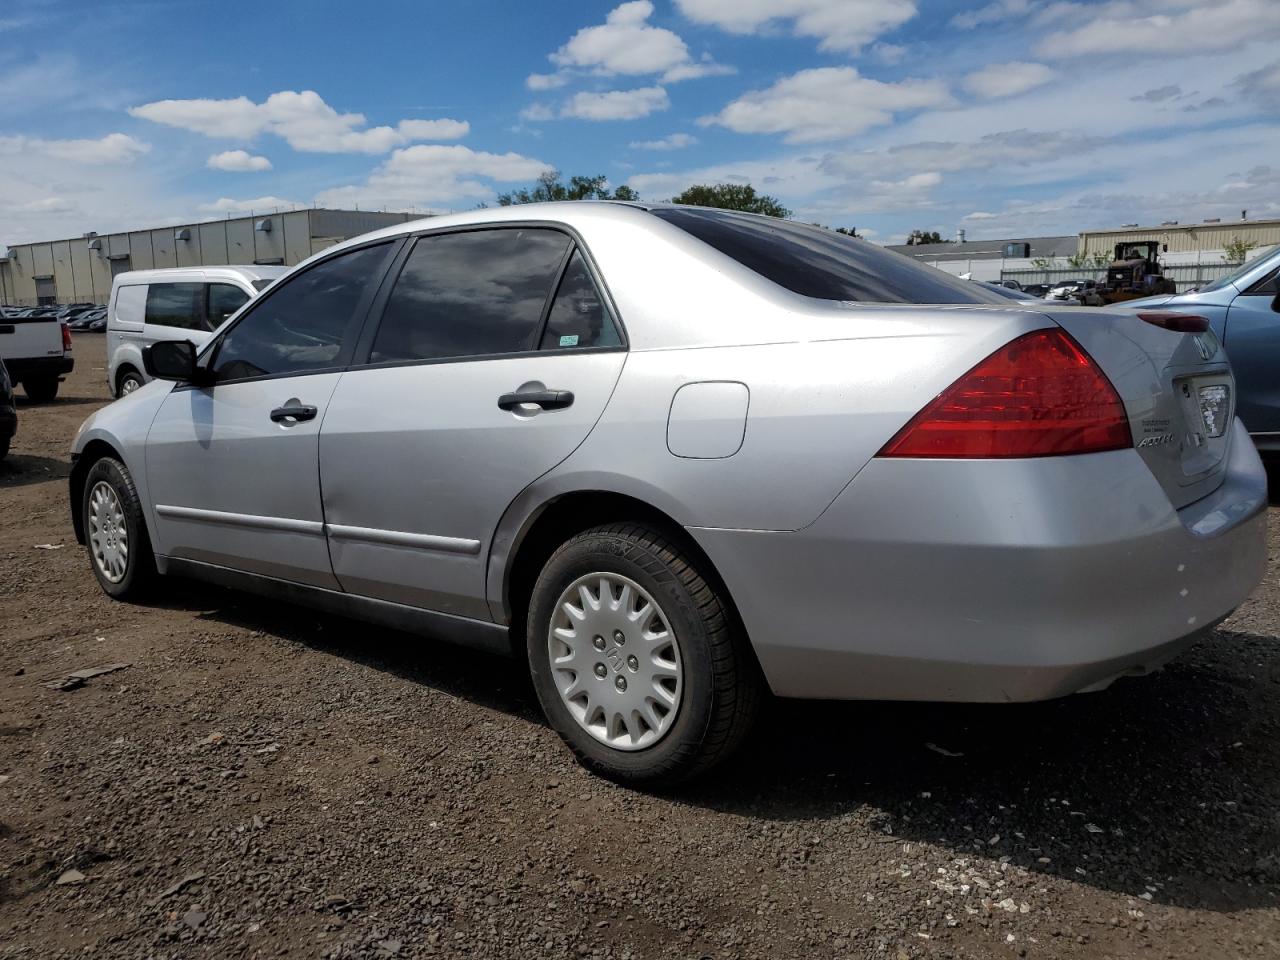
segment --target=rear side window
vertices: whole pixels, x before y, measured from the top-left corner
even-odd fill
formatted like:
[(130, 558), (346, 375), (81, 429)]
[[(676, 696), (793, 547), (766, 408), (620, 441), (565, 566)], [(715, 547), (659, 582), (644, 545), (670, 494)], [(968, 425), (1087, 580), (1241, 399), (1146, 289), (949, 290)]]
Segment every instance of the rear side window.
[(215, 378), (221, 381), (273, 375), (299, 374), (336, 366), (357, 318), (357, 310), (373, 284), (380, 279), (392, 244), (385, 243), (334, 256), (295, 276), (262, 296), (221, 338), (212, 362)]
[(216, 328), (249, 300), (249, 294), (239, 287), (231, 284), (223, 283), (210, 283), (208, 287), (208, 321), (210, 329)]
[(534, 228), (508, 228), (420, 237), (405, 263), (387, 303), (370, 355), (370, 363), (405, 362), (511, 353), (532, 350), (546, 303), (571, 242), (567, 236), (553, 230)]
[(205, 303), (205, 284), (200, 282), (183, 282), (179, 283), (153, 283), (148, 286), (144, 321), (149, 325), (205, 331), (204, 319)]
[(549, 314), (546, 328), (541, 340), (540, 350), (618, 346), (621, 340), (580, 252), (575, 250), (565, 271)]
[(131, 323), (143, 323), (144, 319), (148, 288), (144, 285), (130, 285), (117, 288), (114, 306), (114, 316), (116, 320)]
[(933, 267), (925, 266), (862, 239), (851, 238), (828, 230), (771, 218), (703, 209), (654, 209), (650, 213), (674, 225), (764, 277), (797, 294), (828, 300), (876, 303), (933, 304), (937, 303), (984, 304), (1002, 303), (1002, 297), (979, 284), (959, 279)]
[(1280, 267), (1251, 286), (1245, 293), (1251, 296), (1274, 296), (1280, 292)]

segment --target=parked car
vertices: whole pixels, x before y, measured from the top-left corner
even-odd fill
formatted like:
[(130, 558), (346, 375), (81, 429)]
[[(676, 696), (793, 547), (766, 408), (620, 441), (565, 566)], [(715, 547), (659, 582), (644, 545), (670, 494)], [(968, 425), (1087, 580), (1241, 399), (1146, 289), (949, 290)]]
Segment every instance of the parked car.
[(0, 460), (4, 459), (9, 453), (12, 441), (17, 429), (17, 414), (12, 382), (10, 380), (4, 363), (0, 360)]
[(1098, 306), (1102, 304), (1101, 297), (1096, 293), (1097, 281), (1089, 279), (1060, 281), (1053, 284), (1043, 299), (1057, 301), (1069, 305), (1083, 305)]
[(1031, 296), (1038, 298), (1042, 298), (1050, 291), (1051, 287), (1049, 284), (1030, 284), (1022, 286), (1022, 291)]
[(102, 326), (96, 329), (105, 328), (106, 307), (104, 306), (82, 312), (68, 323), (69, 327), (73, 332), (91, 331), (95, 329), (94, 324), (98, 321), (102, 321)]
[(15, 312), (0, 320), (0, 359), (6, 364), (11, 383), (21, 383), (28, 398), (34, 402), (49, 402), (56, 398), (62, 376), (74, 368), (71, 335), (67, 324), (56, 317), (55, 313), (33, 309)]
[(1236, 384), (1236, 401), (1238, 414), (1259, 448), (1268, 453), (1280, 453), (1280, 256), (1280, 245), (1273, 250), (1243, 265), (1233, 272), (1194, 292), (1178, 295), (1167, 295), (1128, 301), (1117, 306), (1141, 312), (1154, 310), (1193, 314), (1207, 318), (1213, 332), (1223, 342), (1230, 357)]
[(286, 272), (285, 267), (252, 265), (193, 268), (169, 268), (119, 273), (114, 279), (107, 314), (108, 384), (113, 396), (127, 395), (148, 381), (141, 355), (144, 347), (153, 342), (183, 337), (198, 347), (206, 342), (211, 332), (260, 291)]
[(999, 279), (1001, 280), (986, 281), (993, 285), (1013, 290), (1021, 290), (1022, 288), (1021, 284), (1014, 280), (1010, 279)]
[(479, 210), (394, 226), (338, 245), (298, 266), (196, 348), (186, 339), (151, 343), (143, 355), (154, 383), (88, 418), (74, 441), (69, 500), (76, 534), (104, 591), (123, 600), (143, 592), (159, 574), (193, 576), (521, 657), (550, 723), (587, 767), (625, 783), (670, 783), (709, 769), (744, 739), (764, 687), (783, 697), (989, 701), (1037, 700), (1100, 687), (1164, 663), (1227, 616), (1260, 581), (1266, 566), (1266, 475), (1248, 435), (1233, 417), (1231, 368), (1213, 340), (1128, 313), (1019, 303), (879, 247), (787, 221), (711, 209), (576, 202)]
[(1031, 295), (1018, 288), (1011, 288), (1002, 284), (993, 282), (982, 281), (993, 289), (996, 294), (1011, 300), (1024, 301), (1037, 301), (1041, 299)]

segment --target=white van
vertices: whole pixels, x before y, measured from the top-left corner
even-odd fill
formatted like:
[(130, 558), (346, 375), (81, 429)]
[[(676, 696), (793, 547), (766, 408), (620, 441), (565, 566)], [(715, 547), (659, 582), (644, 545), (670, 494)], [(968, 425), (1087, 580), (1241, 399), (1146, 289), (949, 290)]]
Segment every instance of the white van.
[(113, 396), (124, 396), (147, 382), (141, 348), (154, 341), (187, 339), (200, 348), (212, 332), (256, 294), (287, 272), (287, 267), (254, 265), (159, 269), (125, 272), (115, 276), (107, 313), (107, 345), (109, 386)]

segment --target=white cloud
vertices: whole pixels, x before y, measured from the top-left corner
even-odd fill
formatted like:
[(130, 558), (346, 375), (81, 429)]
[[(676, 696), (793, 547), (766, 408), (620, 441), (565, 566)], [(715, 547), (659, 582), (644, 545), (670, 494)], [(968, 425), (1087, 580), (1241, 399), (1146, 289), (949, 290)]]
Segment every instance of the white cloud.
[(362, 209), (384, 207), (402, 209), (488, 199), (493, 197), (492, 182), (511, 183), (532, 180), (552, 165), (515, 153), (496, 154), (478, 151), (459, 145), (418, 145), (397, 150), (371, 174), (364, 184), (345, 186), (321, 192), (316, 199), (321, 205), (344, 207), (358, 204)]
[(1230, 86), (1244, 96), (1268, 107), (1280, 107), (1280, 60), (1264, 67), (1241, 75), (1233, 80)]
[(602, 92), (579, 92), (562, 105), (559, 116), (590, 120), (629, 120), (646, 116), (654, 112), (668, 109), (670, 105), (665, 89), (661, 87), (645, 87), (636, 89)]
[(989, 99), (1011, 96), (1028, 91), (1049, 82), (1054, 76), (1054, 72), (1043, 64), (1019, 61), (1004, 63), (993, 63), (967, 75), (961, 82), (965, 89), (976, 96)]
[(997, 219), (998, 215), (994, 213), (982, 211), (975, 211), (961, 218), (966, 221), (979, 221), (984, 220)]
[(1043, 33), (1035, 49), (1040, 56), (1055, 58), (1116, 54), (1167, 59), (1173, 54), (1232, 50), (1251, 42), (1280, 38), (1280, 20), (1272, 0), (1112, 0), (1100, 5), (1058, 4), (1046, 11), (1046, 18), (1075, 25)]
[(259, 198), (239, 200), (228, 198), (221, 198), (216, 201), (199, 205), (197, 209), (202, 212), (213, 213), (247, 213), (255, 211), (264, 213), (279, 210), (286, 210), (301, 206), (297, 201), (292, 201), (274, 196), (263, 196)]
[(151, 150), (150, 145), (122, 133), (112, 133), (98, 139), (44, 139), (21, 136), (0, 136), (0, 155), (36, 155), (88, 165), (130, 163)]
[(230, 172), (258, 172), (272, 169), (272, 165), (269, 159), (263, 156), (253, 155), (243, 150), (233, 150), (223, 152), (210, 156), (206, 164), (209, 168)]
[(653, 151), (668, 151), (681, 149), (697, 144), (697, 139), (691, 135), (684, 133), (676, 133), (660, 139), (644, 141), (634, 141), (629, 144), (629, 148)]
[(997, 22), (1027, 13), (1031, 6), (1029, 0), (997, 0), (975, 10), (961, 12), (952, 18), (951, 25), (961, 29), (971, 29), (980, 25)]
[(583, 28), (548, 58), (563, 71), (551, 76), (536, 74), (530, 76), (526, 82), (530, 89), (543, 90), (568, 82), (564, 70), (586, 70), (602, 75), (638, 75), (661, 74), (661, 82), (672, 82), (734, 72), (733, 68), (717, 64), (707, 56), (696, 62), (684, 41), (674, 32), (647, 23), (655, 10), (650, 0), (631, 0), (611, 10), (603, 24)]
[(943, 106), (951, 101), (943, 84), (937, 81), (908, 79), (898, 83), (887, 83), (862, 77), (853, 67), (830, 67), (802, 71), (779, 81), (766, 90), (749, 92), (726, 106), (718, 115), (701, 119), (700, 123), (721, 125), (740, 133), (783, 133), (787, 142), (797, 143), (836, 139), (855, 135), (873, 127), (891, 123), (896, 112)]
[(136, 117), (214, 137), (249, 140), (263, 133), (272, 133), (286, 140), (296, 151), (328, 153), (354, 152), (376, 154), (416, 140), (435, 139), (454, 139), (468, 133), (469, 124), (454, 120), (403, 120), (397, 127), (381, 126), (366, 128), (363, 113), (338, 113), (315, 92), (282, 91), (272, 94), (260, 105), (246, 97), (218, 100), (207, 99), (163, 100), (131, 108), (129, 112)]
[(535, 91), (543, 91), (560, 88), (569, 82), (569, 77), (564, 73), (548, 74), (532, 73), (526, 79), (526, 85), (528, 89)]
[(912, 18), (917, 9), (915, 0), (675, 0), (681, 12), (695, 22), (714, 25), (732, 33), (751, 34), (767, 31), (780, 21), (790, 21), (794, 35), (820, 38), (819, 49), (853, 53)]

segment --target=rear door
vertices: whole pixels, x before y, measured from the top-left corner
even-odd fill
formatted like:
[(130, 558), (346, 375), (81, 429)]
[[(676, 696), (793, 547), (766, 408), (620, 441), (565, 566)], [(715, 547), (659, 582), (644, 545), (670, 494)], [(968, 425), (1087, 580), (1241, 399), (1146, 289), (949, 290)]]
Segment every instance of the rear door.
[(318, 434), (330, 399), (354, 348), (355, 336), (390, 257), (392, 242), (338, 254), (294, 275), (265, 295), (223, 332), (202, 359), (213, 372), (214, 384), (204, 387), (178, 386), (167, 396), (156, 415), (147, 440), (146, 472), (156, 519), (157, 553), (320, 587), (336, 588), (325, 539), (318, 467)]
[(1225, 341), (1236, 381), (1239, 416), (1251, 434), (1265, 436), (1268, 443), (1280, 442), (1280, 315), (1276, 309), (1279, 268), (1256, 282), (1233, 300), (1227, 311)]
[(321, 481), (334, 571), (343, 588), (354, 593), (488, 620), (484, 575), (491, 537), (504, 511), (524, 487), (567, 457), (586, 437), (602, 413), (625, 362), (624, 341), (584, 255), (566, 233), (542, 227), (491, 229), (423, 236), (407, 251), (395, 283), (386, 295), (379, 323), (371, 321), (356, 356), (368, 363), (345, 373), (333, 396), (320, 438)]

